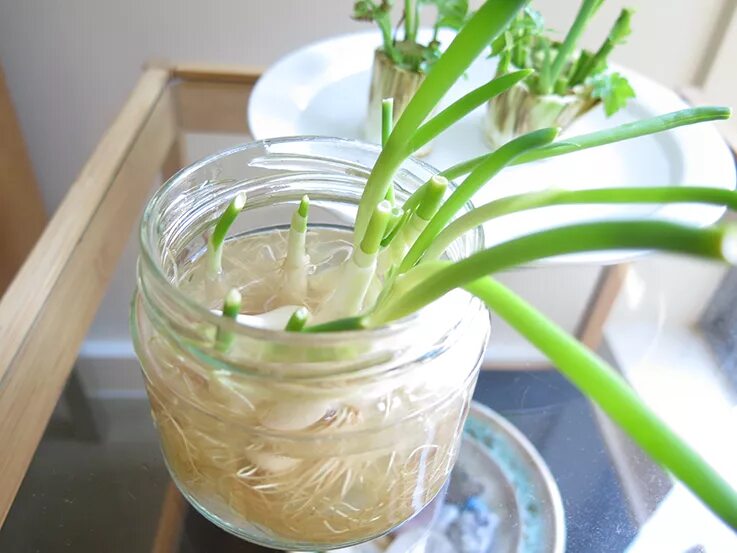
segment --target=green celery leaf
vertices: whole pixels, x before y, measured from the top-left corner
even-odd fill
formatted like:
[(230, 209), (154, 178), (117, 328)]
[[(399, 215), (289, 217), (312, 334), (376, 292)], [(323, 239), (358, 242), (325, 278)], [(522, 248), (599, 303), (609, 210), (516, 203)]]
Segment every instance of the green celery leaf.
[(448, 28), (458, 30), (463, 26), (469, 14), (469, 9), (468, 0), (420, 0), (424, 4), (431, 4), (436, 6), (438, 13), (435, 28)]
[(540, 12), (528, 6), (524, 10), (519, 17), (515, 19), (512, 24), (517, 30), (524, 30), (527, 36), (541, 35), (545, 31), (544, 20)]
[(609, 73), (607, 74), (600, 74), (590, 78), (587, 82), (592, 88), (592, 97), (603, 100), (606, 115), (610, 116), (625, 106), (628, 100), (636, 96), (634, 91), (625, 77), (618, 73)]
[(374, 21), (377, 13), (380, 8), (380, 6), (371, 0), (357, 0), (354, 4), (352, 18), (361, 21)]
[(489, 57), (493, 57), (503, 52), (510, 51), (513, 45), (513, 39), (511, 33), (508, 31), (503, 32), (491, 43), (491, 51)]

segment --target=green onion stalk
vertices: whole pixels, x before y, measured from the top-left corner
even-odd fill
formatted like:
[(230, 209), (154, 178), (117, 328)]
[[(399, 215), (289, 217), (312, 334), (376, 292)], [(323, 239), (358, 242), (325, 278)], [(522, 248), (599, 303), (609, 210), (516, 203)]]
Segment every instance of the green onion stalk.
[(283, 273), (284, 277), (281, 294), (291, 303), (300, 304), (305, 301), (308, 290), (308, 282), (307, 282), (309, 258), (306, 254), (306, 241), (309, 207), (309, 197), (304, 195), (292, 217), (287, 239), (287, 251), (283, 266)]
[[(634, 219), (562, 225), (507, 240), (452, 262), (444, 255), (450, 245), (465, 233), (497, 217), (560, 205), (704, 204), (737, 210), (737, 192), (705, 186), (652, 186), (582, 190), (556, 190), (519, 194), (468, 208), (475, 195), (507, 167), (596, 147), (681, 126), (730, 117), (727, 107), (691, 108), (559, 141), (557, 126), (534, 130), (506, 142), (495, 151), (446, 169), (419, 187), (401, 205), (392, 193), (394, 175), (412, 152), (486, 100), (505, 93), (530, 74), (523, 71), (501, 75), (432, 117), (433, 109), (486, 46), (508, 33), (509, 25), (523, 14), (526, 0), (487, 0), (462, 28), (443, 55), (439, 57), (393, 127), (384, 119), (385, 143), (367, 179), (354, 223), (352, 255), (336, 270), (332, 295), (311, 313), (299, 305), (286, 305), (262, 316), (269, 317), (279, 310), (280, 329), (310, 333), (351, 331), (381, 327), (416, 313), (453, 290), (462, 288), (476, 296), (544, 354), (580, 390), (626, 432), (651, 457), (693, 491), (722, 520), (737, 531), (737, 492), (695, 451), (672, 431), (607, 363), (493, 278), (495, 274), (544, 259), (573, 253), (614, 250), (663, 250), (731, 264), (737, 263), (737, 230), (732, 225), (716, 224), (702, 228), (673, 222)], [(565, 41), (549, 52), (547, 77), (553, 81), (571, 73), (578, 36), (599, 3), (586, 1)], [(530, 55), (522, 46), (508, 54), (518, 61)], [(232, 223), (230, 205), (218, 226)], [(219, 334), (216, 342), (227, 350), (228, 336)], [(459, 186), (451, 187), (447, 181), (468, 175)]]
[[(386, 145), (393, 127), (393, 110), (394, 103), (393, 98), (385, 98), (382, 102), (381, 141), (382, 147)], [(390, 185), (387, 191), (386, 199), (392, 206), (394, 209), (395, 197), (394, 185)], [(396, 213), (393, 213), (388, 225), (391, 229), (398, 221), (398, 217), (395, 217)]]
[(348, 262), (343, 265), (338, 281), (343, 282), (342, 286), (336, 288), (331, 298), (325, 302), (314, 318), (315, 322), (322, 322), (347, 316), (358, 312), (362, 310), (365, 298), (371, 284), (376, 275), (377, 260), (382, 241), (392, 213), (391, 205), (387, 200), (383, 200), (377, 206), (373, 212), (366, 232), (358, 248), (355, 248)]
[(565, 129), (577, 119), (602, 103), (606, 115), (611, 116), (625, 106), (636, 94), (625, 77), (609, 69), (608, 60), (615, 47), (625, 42), (631, 31), (632, 9), (623, 9), (599, 48), (594, 53), (578, 48), (580, 38), (604, 0), (583, 0), (572, 25), (561, 44), (547, 36), (544, 21), (540, 13), (530, 8), (519, 13), (506, 31), (492, 42), (491, 55), (497, 59), (497, 76), (513, 70), (528, 69), (533, 73), (513, 88), (489, 101), (485, 123), (487, 139), (492, 147), (497, 147), (512, 138), (536, 129), (555, 126)]
[(416, 209), (408, 211), (408, 215), (406, 219), (397, 230), (396, 234), (391, 239), (391, 243), (381, 252), (380, 267), (385, 270), (402, 260), (409, 248), (416, 240), (439, 209), (441, 205), (448, 186), (448, 181), (444, 176), (437, 175), (432, 177)]
[(222, 257), (225, 240), (228, 231), (246, 204), (246, 194), (242, 192), (237, 194), (227, 207), (218, 220), (213, 231), (208, 239), (207, 246), (207, 270), (209, 279), (218, 279), (222, 273)]
[[(233, 288), (226, 294), (223, 304), (222, 317), (233, 320), (237, 319), (241, 309), (242, 301), (241, 293), (237, 289)], [(221, 352), (227, 352), (231, 347), (234, 341), (235, 337), (233, 333), (218, 327), (216, 333), (215, 348)]]

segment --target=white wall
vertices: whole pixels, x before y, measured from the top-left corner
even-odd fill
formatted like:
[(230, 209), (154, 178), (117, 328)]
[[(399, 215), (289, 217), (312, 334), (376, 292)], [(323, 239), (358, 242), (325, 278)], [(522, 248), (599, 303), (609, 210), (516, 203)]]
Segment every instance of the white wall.
[[(724, 20), (726, 30), (722, 41), (714, 57), (713, 63), (704, 83), (704, 92), (709, 101), (716, 102), (721, 102), (727, 105), (733, 106), (737, 105), (737, 75), (735, 71), (735, 64), (734, 57), (737, 50), (737, 2), (732, 2), (732, 11)], [(737, 124), (733, 122), (732, 127), (734, 133), (733, 136), (737, 136)]]
[(337, 0), (322, 0), (318, 2), (279, 0), (233, 0), (210, 2), (194, 0), (63, 0), (0, 0), (0, 55), (47, 205), (51, 210), (57, 205), (82, 164), (132, 88), (143, 64), (153, 58), (179, 59), (267, 65), (294, 48), (327, 35), (346, 32), (363, 27), (347, 18), (348, 2)]

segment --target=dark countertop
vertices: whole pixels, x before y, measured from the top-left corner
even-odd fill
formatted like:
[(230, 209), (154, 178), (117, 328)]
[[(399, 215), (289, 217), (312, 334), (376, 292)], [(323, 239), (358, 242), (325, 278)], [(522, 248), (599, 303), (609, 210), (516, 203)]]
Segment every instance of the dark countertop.
[[(78, 553), (151, 552), (159, 519), (163, 497), (169, 482), (145, 398), (96, 398), (91, 401), (94, 425), (89, 429), (72, 424), (67, 405), (60, 405), (54, 415), (0, 535), (0, 550), (4, 553), (52, 553), (68, 551)], [(631, 515), (618, 478), (589, 403), (556, 371), (483, 371), (480, 376), (474, 397), (503, 415), (521, 430), (537, 448), (547, 462), (559, 486), (565, 507), (568, 553), (621, 553), (638, 531)], [(183, 553), (267, 551), (242, 541), (218, 529), (191, 509), (187, 507), (178, 552)]]

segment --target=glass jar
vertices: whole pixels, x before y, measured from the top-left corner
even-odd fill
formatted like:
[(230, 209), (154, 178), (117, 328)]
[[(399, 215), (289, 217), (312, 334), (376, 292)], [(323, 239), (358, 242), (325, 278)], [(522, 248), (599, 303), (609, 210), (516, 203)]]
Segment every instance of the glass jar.
[[(196, 509), (219, 526), (250, 541), (277, 548), (297, 550), (324, 550), (350, 545), (382, 535), (422, 510), (441, 490), (452, 468), (489, 331), (488, 313), (479, 301), (462, 291), (453, 291), (415, 315), (381, 328), (347, 332), (306, 334), (260, 329), (217, 316), (208, 304), (184, 287), (188, 269), (205, 251), (207, 234), (227, 203), (240, 191), (246, 191), (249, 201), (231, 231), (231, 239), (264, 228), (285, 228), (303, 193), (311, 196), (310, 224), (351, 229), (363, 186), (380, 150), (358, 142), (326, 138), (292, 138), (255, 142), (216, 154), (181, 171), (162, 187), (149, 202), (142, 221), (137, 291), (132, 304), (131, 329), (167, 466), (176, 485)], [(395, 180), (398, 199), (403, 199), (436, 172), (429, 166), (412, 158), (400, 169)], [(479, 230), (453, 243), (446, 255), (460, 259), (481, 246), (483, 237)], [(232, 346), (225, 354), (212, 345), (215, 328), (232, 333)]]

